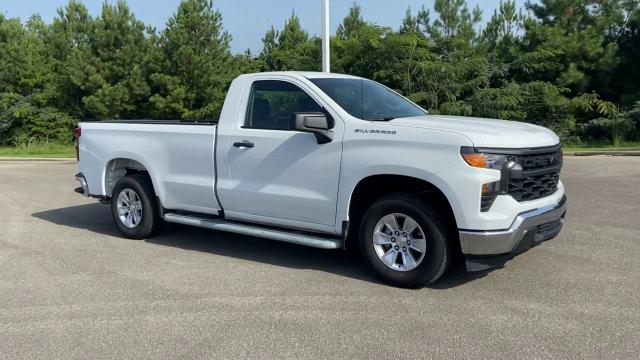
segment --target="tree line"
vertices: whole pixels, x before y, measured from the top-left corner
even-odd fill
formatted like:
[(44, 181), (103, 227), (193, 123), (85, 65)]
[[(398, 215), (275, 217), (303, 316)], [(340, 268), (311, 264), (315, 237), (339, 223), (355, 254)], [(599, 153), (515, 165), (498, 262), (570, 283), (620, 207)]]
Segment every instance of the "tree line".
[[(332, 71), (356, 75), (379, 81), (403, 94), (432, 113), (498, 118), (529, 122), (553, 128), (565, 141), (573, 143), (597, 140), (618, 142), (640, 139), (640, 0), (545, 0), (529, 2), (521, 9), (511, 0), (502, 1), (487, 22), (483, 22), (480, 8), (470, 8), (465, 0), (434, 0), (433, 9), (408, 9), (400, 27), (396, 29), (371, 23), (362, 18), (360, 5), (354, 3), (332, 39)], [(278, 70), (321, 70), (321, 40), (303, 29), (294, 12), (281, 28), (272, 27), (262, 38), (263, 48), (259, 54), (232, 54), (230, 48), (231, 36), (224, 28), (222, 15), (210, 0), (183, 0), (161, 31), (137, 19), (124, 0), (103, 4), (101, 13), (94, 18), (80, 1), (72, 0), (47, 24), (37, 14), (24, 21), (0, 14), (0, 145), (22, 145), (37, 142), (69, 143), (72, 129), (80, 119), (148, 118), (169, 119), (217, 119), (230, 81), (241, 73)]]

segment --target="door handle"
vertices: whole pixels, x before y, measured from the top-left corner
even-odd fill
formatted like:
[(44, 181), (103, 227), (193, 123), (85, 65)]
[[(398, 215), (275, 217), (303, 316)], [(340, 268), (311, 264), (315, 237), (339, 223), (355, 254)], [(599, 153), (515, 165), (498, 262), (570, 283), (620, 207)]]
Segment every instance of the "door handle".
[(254, 143), (246, 140), (245, 140), (241, 142), (236, 142), (232, 145), (235, 147), (242, 148), (252, 148), (256, 145)]

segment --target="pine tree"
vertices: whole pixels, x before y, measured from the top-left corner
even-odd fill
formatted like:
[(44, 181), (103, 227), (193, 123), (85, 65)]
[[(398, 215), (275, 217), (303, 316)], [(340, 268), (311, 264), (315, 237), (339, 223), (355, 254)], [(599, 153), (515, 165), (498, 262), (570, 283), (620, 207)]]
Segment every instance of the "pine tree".
[(336, 34), (336, 37), (339, 39), (345, 40), (352, 37), (357, 35), (358, 32), (366, 26), (366, 24), (361, 14), (361, 7), (357, 3), (353, 3), (353, 4), (349, 11), (348, 15), (344, 18), (342, 22), (338, 27)]
[(153, 116), (169, 118), (217, 118), (223, 104), (226, 88), (237, 72), (231, 66), (233, 57), (230, 52), (231, 35), (223, 29), (221, 13), (214, 8), (211, 0), (185, 0), (180, 3), (177, 11), (168, 21), (159, 41), (162, 57), (162, 71), (151, 75), (155, 94), (150, 99), (153, 109)]
[(70, 78), (79, 93), (83, 94), (84, 115), (93, 118), (103, 119), (108, 118), (137, 118), (143, 116), (145, 104), (150, 95), (150, 90), (146, 65), (147, 57), (152, 45), (147, 37), (145, 25), (135, 17), (124, 0), (120, 0), (114, 5), (104, 3), (100, 16), (94, 20), (89, 36), (89, 44), (79, 45), (72, 53)]
[(469, 10), (466, 0), (435, 0), (434, 5), (434, 9), (438, 16), (429, 28), (429, 33), (434, 40), (450, 40), (457, 39), (467, 43), (473, 41), (476, 35), (475, 26), (482, 20), (482, 11), (476, 6), (473, 10)]
[(263, 38), (263, 49), (260, 55), (263, 70), (267, 71), (284, 70), (320, 70), (321, 42), (319, 38), (310, 38), (308, 34), (301, 26), (300, 21), (294, 11), (290, 18), (286, 20), (282, 30), (277, 30), (273, 27), (267, 32)]
[(416, 34), (420, 33), (418, 18), (413, 16), (410, 7), (407, 9), (399, 31), (402, 34)]
[(91, 40), (90, 36), (94, 26), (94, 19), (90, 16), (87, 8), (80, 2), (76, 0), (70, 0), (66, 6), (57, 10), (57, 15), (53, 20), (46, 33), (46, 41), (53, 68), (53, 74), (55, 74), (58, 95), (56, 106), (72, 116), (78, 118), (82, 118), (86, 115), (82, 99), (87, 93), (82, 92), (71, 79), (72, 69), (72, 61), (77, 50), (82, 47), (90, 46)]
[(283, 30), (279, 33), (278, 40), (278, 48), (281, 50), (291, 50), (303, 45), (309, 41), (309, 36), (307, 32), (301, 27), (300, 21), (297, 15), (293, 12), (291, 16), (285, 23)]

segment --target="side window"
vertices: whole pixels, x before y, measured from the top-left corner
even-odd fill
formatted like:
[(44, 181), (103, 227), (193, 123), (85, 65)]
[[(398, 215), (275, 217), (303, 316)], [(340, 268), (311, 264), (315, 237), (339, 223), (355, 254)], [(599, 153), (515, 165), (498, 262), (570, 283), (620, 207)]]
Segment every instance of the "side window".
[(284, 81), (266, 80), (254, 82), (249, 100), (245, 122), (245, 128), (288, 130), (295, 113), (302, 112), (318, 112), (322, 111), (321, 107), (305, 92), (295, 85)]

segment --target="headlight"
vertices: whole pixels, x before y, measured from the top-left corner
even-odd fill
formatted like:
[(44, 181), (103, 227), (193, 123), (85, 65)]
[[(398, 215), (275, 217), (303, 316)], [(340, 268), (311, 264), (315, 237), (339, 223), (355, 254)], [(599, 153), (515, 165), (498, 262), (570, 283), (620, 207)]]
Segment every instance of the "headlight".
[(466, 162), (471, 166), (479, 168), (484, 168), (498, 170), (502, 170), (507, 162), (509, 162), (509, 158), (507, 155), (497, 154), (492, 154), (480, 153), (476, 152), (473, 148), (469, 147), (461, 147), (461, 155)]
[(483, 184), (481, 188), (480, 210), (484, 212), (488, 211), (491, 207), (494, 201), (498, 195), (506, 193), (508, 183), (509, 173), (515, 164), (508, 155), (500, 154), (492, 154), (476, 152), (474, 148), (470, 147), (462, 147), (460, 151), (462, 158), (472, 167), (497, 170), (501, 172), (501, 179), (495, 182)]

